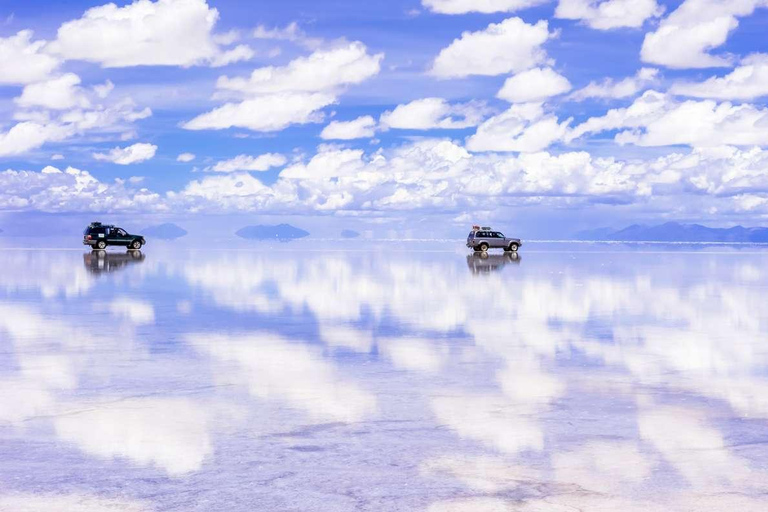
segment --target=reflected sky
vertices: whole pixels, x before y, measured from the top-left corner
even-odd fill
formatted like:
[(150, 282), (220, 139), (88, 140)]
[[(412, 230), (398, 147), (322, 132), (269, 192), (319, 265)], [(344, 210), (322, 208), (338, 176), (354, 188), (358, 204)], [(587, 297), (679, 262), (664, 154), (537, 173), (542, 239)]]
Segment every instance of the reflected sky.
[(468, 254), (446, 245), (427, 251), (365, 245), (349, 251), (300, 245), (251, 250), (109, 252), (0, 250), (0, 507), (1, 511), (50, 510), (106, 511), (315, 510), (531, 511), (764, 511), (768, 506), (768, 300), (768, 250), (726, 248), (676, 249), (599, 246), (573, 253), (562, 247), (531, 246), (520, 254)]

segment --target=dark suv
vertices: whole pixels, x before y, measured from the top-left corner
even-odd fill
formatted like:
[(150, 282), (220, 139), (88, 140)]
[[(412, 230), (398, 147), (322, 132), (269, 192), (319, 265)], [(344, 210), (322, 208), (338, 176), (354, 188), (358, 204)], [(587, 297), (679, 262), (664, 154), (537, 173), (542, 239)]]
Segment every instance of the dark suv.
[(476, 226), (468, 235), (466, 245), (476, 251), (486, 251), (491, 248), (502, 248), (506, 251), (516, 252), (522, 244), (521, 239), (506, 237), (501, 233), (485, 227), (480, 228)]
[(112, 225), (105, 225), (99, 222), (93, 222), (85, 229), (84, 234), (83, 244), (88, 245), (95, 249), (104, 250), (108, 245), (120, 246), (124, 246), (134, 250), (139, 250), (146, 242), (143, 236), (130, 234), (123, 229)]

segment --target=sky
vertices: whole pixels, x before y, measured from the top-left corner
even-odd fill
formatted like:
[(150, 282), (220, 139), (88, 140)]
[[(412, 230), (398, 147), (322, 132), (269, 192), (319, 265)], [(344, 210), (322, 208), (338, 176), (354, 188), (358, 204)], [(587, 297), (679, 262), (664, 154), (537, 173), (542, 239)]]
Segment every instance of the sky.
[(415, 226), (445, 235), (477, 223), (510, 226), (524, 233), (569, 233), (580, 229), (675, 220), (721, 226), (768, 224), (768, 47), (768, 0), (604, 0), (458, 0), (324, 1), (142, 0), (104, 4), (97, 0), (0, 0), (0, 214), (45, 214), (176, 220), (239, 218), (281, 220), (333, 229), (351, 227), (373, 232), (402, 232)]

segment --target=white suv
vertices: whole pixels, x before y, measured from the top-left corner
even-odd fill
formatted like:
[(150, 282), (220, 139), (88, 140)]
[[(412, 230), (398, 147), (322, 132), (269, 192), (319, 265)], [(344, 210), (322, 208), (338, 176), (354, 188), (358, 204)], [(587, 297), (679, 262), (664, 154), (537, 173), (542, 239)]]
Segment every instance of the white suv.
[(522, 244), (521, 240), (516, 238), (508, 238), (498, 231), (494, 231), (490, 228), (482, 228), (474, 229), (468, 234), (466, 246), (476, 251), (486, 251), (491, 248), (501, 248), (507, 251), (516, 252)]

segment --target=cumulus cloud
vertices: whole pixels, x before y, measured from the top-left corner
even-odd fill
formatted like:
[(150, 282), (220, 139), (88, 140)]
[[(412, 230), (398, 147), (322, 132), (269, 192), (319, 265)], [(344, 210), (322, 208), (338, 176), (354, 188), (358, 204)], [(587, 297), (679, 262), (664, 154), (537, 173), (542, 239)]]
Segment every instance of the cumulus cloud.
[[(40, 92), (47, 90), (47, 85), (37, 89), (29, 90), (24, 102), (29, 106), (15, 113), (14, 117), (18, 122), (5, 131), (0, 131), (0, 156), (19, 155), (40, 147), (49, 142), (60, 142), (85, 133), (99, 133), (106, 134), (125, 133), (130, 130), (135, 121), (149, 117), (152, 113), (149, 107), (138, 111), (134, 102), (129, 97), (116, 103), (85, 108), (77, 107), (60, 111), (40, 110), (33, 103), (47, 103), (51, 106), (61, 105), (71, 100), (66, 93), (47, 98)], [(82, 91), (78, 90), (74, 94), (76, 102), (86, 104), (80, 95)], [(58, 86), (53, 88), (60, 91), (62, 87)]]
[(78, 107), (83, 109), (91, 106), (83, 90), (78, 86), (81, 82), (80, 78), (71, 72), (66, 74), (40, 82), (32, 83), (25, 86), (20, 97), (15, 100), (20, 107), (40, 107), (57, 110), (64, 110)]
[(475, 32), (465, 32), (439, 53), (432, 65), (431, 74), (443, 78), (465, 77), (471, 75), (497, 75), (506, 73), (523, 71), (546, 61), (547, 55), (541, 46), (553, 35), (549, 32), (547, 21), (541, 20), (533, 26), (514, 16), (499, 23), (492, 23), (486, 29)]
[(293, 124), (303, 124), (321, 122), (325, 116), (319, 110), (338, 101), (335, 95), (324, 93), (279, 93), (261, 96), (238, 103), (227, 103), (209, 112), (202, 114), (183, 124), (184, 128), (190, 130), (223, 129), (234, 127), (246, 128), (256, 131), (268, 132), (281, 130)]
[(321, 132), (320, 137), (326, 140), (351, 140), (363, 138), (370, 138), (374, 136), (377, 125), (376, 120), (371, 116), (362, 116), (350, 121), (334, 121), (328, 124)]
[(101, 182), (86, 171), (70, 167), (63, 171), (49, 165), (39, 172), (10, 170), (0, 172), (0, 209), (38, 210), (47, 212), (70, 211), (88, 211), (99, 212), (122, 211), (162, 211), (168, 207), (161, 203), (161, 197), (157, 194), (144, 189), (137, 190), (130, 187), (122, 180), (111, 183)]
[(121, 318), (126, 319), (132, 323), (138, 325), (151, 324), (155, 322), (155, 313), (153, 305), (151, 303), (127, 297), (120, 297), (109, 303), (109, 310), (112, 315)]
[(231, 78), (223, 76), (217, 80), (217, 89), (237, 92), (250, 95), (286, 92), (308, 92), (331, 91), (341, 86), (361, 83), (379, 72), (383, 54), (369, 55), (366, 46), (358, 41), (327, 50), (319, 50), (306, 57), (300, 57), (281, 67), (270, 66), (255, 69), (248, 78)]
[(45, 52), (47, 43), (43, 41), (32, 41), (33, 32), (29, 30), (19, 31), (16, 35), (6, 38), (0, 38), (0, 79), (0, 84), (12, 84), (16, 85), (44, 81), (60, 65), (61, 61)]
[(223, 76), (218, 79), (217, 86), (222, 95), (239, 95), (245, 99), (240, 103), (231, 102), (199, 116), (184, 124), (184, 128), (195, 130), (240, 127), (258, 131), (274, 131), (281, 130), (292, 124), (303, 124), (323, 121), (321, 109), (336, 102), (339, 95), (345, 86), (361, 83), (379, 72), (383, 54), (369, 55), (365, 46), (357, 41), (325, 50), (319, 50), (306, 57), (300, 57), (281, 67), (270, 66), (256, 69), (248, 78), (241, 77), (231, 78)]
[(476, 152), (491, 151), (537, 152), (546, 148), (566, 135), (570, 120), (560, 123), (556, 116), (545, 112), (541, 104), (537, 103), (527, 103), (514, 105), (506, 111), (487, 120), (479, 126), (476, 133), (467, 139), (466, 148)]
[(545, 3), (549, 0), (422, 0), (422, 5), (426, 8), (432, 11), (444, 14), (463, 14), (471, 12), (489, 13), (502, 12), (513, 12)]
[(323, 43), (323, 39), (308, 37), (306, 33), (300, 28), (297, 22), (292, 22), (282, 29), (277, 27), (269, 28), (264, 25), (260, 25), (255, 28), (251, 34), (253, 38), (267, 40), (288, 41), (312, 49), (318, 48)]
[(72, 126), (53, 124), (46, 124), (30, 121), (25, 121), (17, 123), (5, 132), (0, 132), (0, 156), (9, 156), (22, 154), (32, 149), (40, 147), (46, 143), (52, 141), (61, 141), (73, 135), (74, 131)]
[(555, 13), (555, 18), (580, 20), (592, 28), (602, 30), (607, 30), (626, 27), (635, 28), (641, 27), (647, 19), (660, 16), (663, 12), (663, 8), (654, 0), (560, 0)]
[(465, 103), (451, 104), (441, 98), (424, 98), (405, 104), (399, 105), (392, 111), (387, 111), (381, 115), (380, 122), (383, 128), (423, 130), (434, 129), (450, 129), (465, 128), (478, 125), (490, 111), (485, 103), (476, 101)]
[[(77, 447), (86, 454), (108, 460), (115, 458), (126, 459), (139, 466), (154, 466), (174, 477), (181, 477), (198, 470), (213, 450), (209, 432), (209, 418), (204, 408), (190, 400), (175, 398), (150, 398), (114, 400), (97, 408), (85, 409), (81, 414), (57, 416), (54, 423), (57, 435), (64, 441)], [(122, 510), (113, 508), (104, 510)]]
[(591, 118), (572, 130), (567, 137), (569, 141), (590, 133), (620, 130), (614, 139), (619, 143), (629, 143), (641, 146), (666, 146), (671, 145), (712, 146), (731, 145), (744, 146), (768, 144), (768, 109), (748, 104), (734, 105), (728, 102), (718, 103), (712, 100), (679, 102), (670, 95), (654, 91), (647, 91), (628, 107), (610, 110), (603, 116)]
[(213, 33), (219, 14), (217, 10), (208, 6), (206, 0), (137, 0), (121, 8), (113, 3), (91, 8), (84, 13), (82, 17), (62, 24), (58, 31), (57, 40), (50, 45), (50, 51), (68, 60), (83, 60), (98, 63), (105, 67), (124, 67), (146, 65), (190, 66), (207, 64), (220, 65), (249, 58), (253, 55), (242, 46), (229, 51), (221, 49)]
[(149, 143), (137, 143), (124, 148), (116, 147), (107, 153), (94, 153), (93, 156), (96, 160), (109, 161), (119, 165), (126, 165), (143, 162), (154, 157), (157, 150), (157, 146)]
[(599, 82), (593, 81), (583, 88), (572, 93), (568, 98), (577, 101), (581, 101), (590, 98), (595, 98), (618, 99), (630, 97), (636, 95), (648, 86), (654, 84), (657, 80), (658, 74), (658, 70), (654, 68), (642, 68), (633, 76), (617, 81), (607, 78)]
[(657, 30), (646, 35), (641, 50), (642, 61), (674, 68), (696, 68), (723, 67), (731, 65), (731, 58), (723, 55), (713, 55), (710, 51), (724, 44), (730, 33), (739, 25), (738, 18), (750, 15), (756, 8), (768, 5), (764, 0), (744, 0), (729, 2), (717, 0), (685, 0), (680, 6), (661, 22)]
[(498, 93), (497, 97), (513, 103), (540, 102), (554, 96), (566, 93), (572, 88), (568, 79), (558, 73), (551, 68), (534, 68), (515, 75), (507, 79), (502, 88)]
[(703, 98), (750, 100), (768, 95), (768, 54), (760, 53), (751, 55), (743, 59), (738, 67), (728, 74), (722, 77), (712, 77), (702, 82), (680, 82), (673, 84), (669, 91), (675, 94)]
[(640, 204), (658, 208), (686, 205), (697, 210), (701, 201), (724, 212), (768, 213), (768, 184), (768, 152), (757, 147), (742, 149), (734, 147), (697, 148), (643, 160), (629, 160), (595, 157), (581, 150), (554, 154), (543, 151), (514, 154), (490, 152), (471, 153), (454, 142), (436, 139), (423, 139), (393, 148), (365, 151), (324, 146), (308, 160), (296, 161), (281, 171), (276, 181), (267, 186), (248, 172), (215, 173), (193, 181), (179, 191), (160, 195), (145, 189), (134, 190), (127, 182), (102, 183), (87, 172), (69, 168), (64, 172), (49, 166), (41, 172), (21, 171), (0, 171), (0, 209), (59, 211), (194, 212), (198, 213), (267, 212), (278, 214), (307, 214), (349, 212), (380, 215), (408, 211), (475, 211), (490, 201), (497, 205), (527, 204), (531, 201), (553, 205), (604, 203)]
[(179, 162), (187, 163), (193, 161), (196, 157), (196, 155), (192, 153), (186, 152), (178, 155), (177, 160)]
[(239, 171), (268, 171), (270, 168), (283, 166), (287, 161), (286, 157), (280, 154), (268, 153), (258, 156), (240, 155), (231, 159), (218, 162), (214, 165), (205, 169), (207, 171), (227, 173)]

